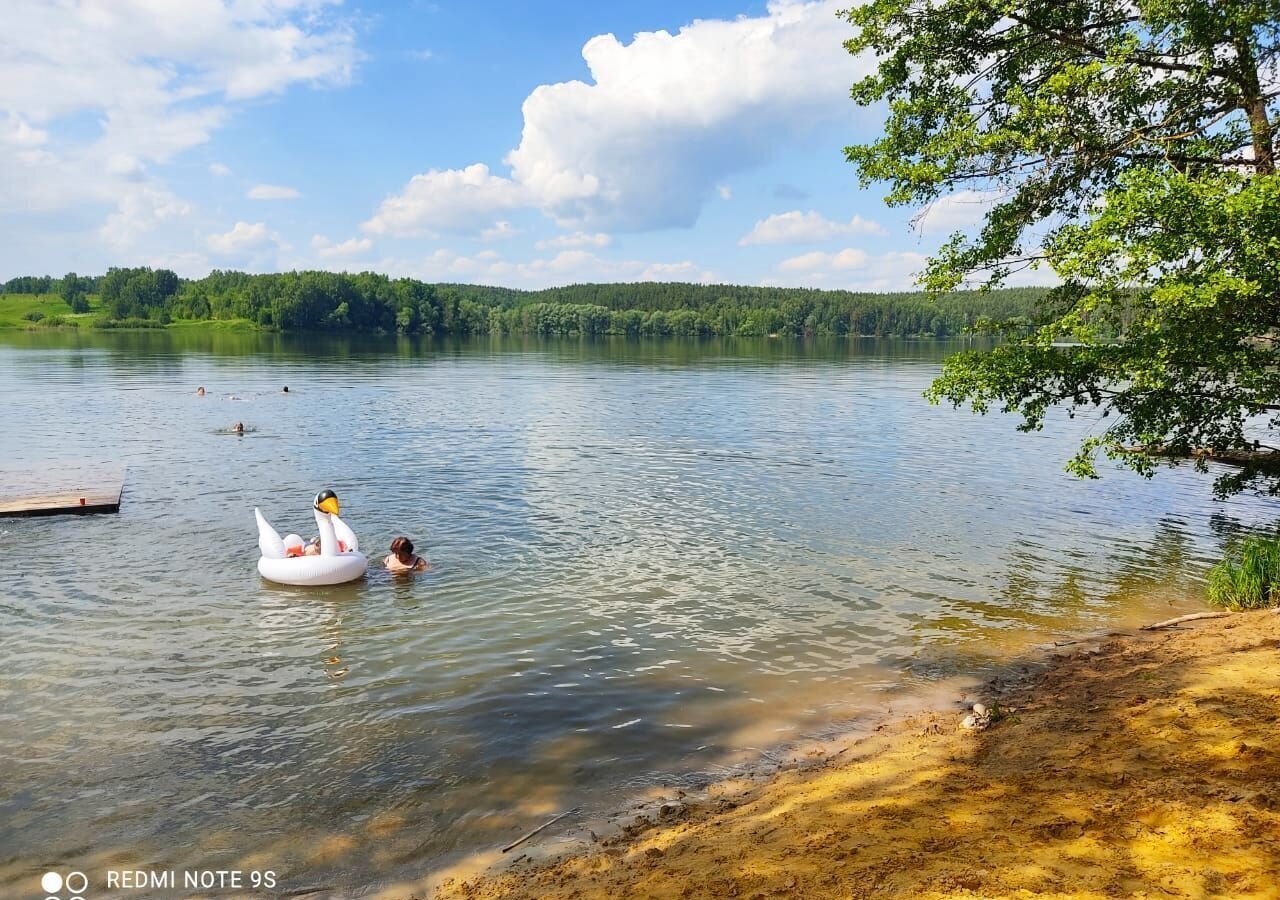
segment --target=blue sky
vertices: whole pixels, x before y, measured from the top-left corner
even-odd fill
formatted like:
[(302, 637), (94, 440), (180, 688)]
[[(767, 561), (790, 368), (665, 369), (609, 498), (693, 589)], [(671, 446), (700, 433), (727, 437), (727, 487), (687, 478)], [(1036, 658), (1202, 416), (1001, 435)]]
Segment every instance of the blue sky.
[(984, 210), (981, 194), (946, 197), (913, 226), (913, 210), (888, 210), (879, 187), (861, 190), (841, 148), (876, 134), (880, 115), (848, 100), (848, 86), (873, 64), (843, 51), (850, 26), (834, 14), (843, 3), (490, 3), (476, 2), (336, 3), (323, 0), (99, 0), (53, 5), (42, 0), (11, 0), (5, 19), (10, 39), (0, 45), (0, 200), (6, 225), (0, 252), (0, 279), (28, 273), (99, 272), (112, 265), (168, 266), (191, 278), (218, 267), (261, 271), (322, 268), (529, 287), (584, 281), (682, 280), (876, 289), (909, 288), (922, 260), (951, 230), (970, 226)]

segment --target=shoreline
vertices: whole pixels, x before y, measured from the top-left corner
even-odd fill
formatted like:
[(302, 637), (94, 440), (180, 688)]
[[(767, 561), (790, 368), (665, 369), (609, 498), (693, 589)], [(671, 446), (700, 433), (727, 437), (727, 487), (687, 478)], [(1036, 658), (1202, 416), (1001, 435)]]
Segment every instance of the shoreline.
[(409, 885), (387, 885), (378, 897), (492, 898), (765, 897), (1144, 896), (1279, 897), (1280, 886), (1280, 755), (1272, 745), (1280, 727), (1280, 616), (1270, 609), (1196, 621), (1152, 633), (1130, 629), (1096, 633), (1023, 655), (970, 696), (1004, 711), (985, 731), (958, 728), (966, 710), (960, 703), (889, 715), (872, 727), (762, 757), (745, 775), (715, 782), (699, 797), (651, 798), (609, 816), (615, 828), (598, 837), (582, 822), (583, 840), (572, 841), (554, 826), (506, 856), (495, 849)]

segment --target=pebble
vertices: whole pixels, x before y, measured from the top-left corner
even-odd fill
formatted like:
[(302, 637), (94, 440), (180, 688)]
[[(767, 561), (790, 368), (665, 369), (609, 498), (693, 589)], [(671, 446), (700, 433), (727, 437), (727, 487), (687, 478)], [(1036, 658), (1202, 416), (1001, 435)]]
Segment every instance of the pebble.
[(975, 703), (972, 707), (973, 715), (980, 717), (986, 717), (989, 713), (988, 707), (981, 703)]
[(967, 729), (972, 729), (976, 727), (978, 723), (977, 717), (971, 714), (966, 716), (961, 723), (961, 727)]

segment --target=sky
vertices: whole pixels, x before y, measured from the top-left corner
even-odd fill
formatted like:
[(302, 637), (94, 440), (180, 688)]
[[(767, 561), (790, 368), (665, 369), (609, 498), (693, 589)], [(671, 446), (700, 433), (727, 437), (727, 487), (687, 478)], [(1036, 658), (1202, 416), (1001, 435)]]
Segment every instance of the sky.
[(110, 266), (150, 265), (196, 278), (215, 268), (263, 272), (313, 268), (531, 288), (579, 282), (688, 281), (878, 290), (909, 289), (926, 256), (954, 230), (972, 227), (985, 211), (984, 196), (962, 191), (921, 210), (887, 208), (883, 184), (863, 189), (842, 148), (874, 138), (883, 123), (883, 109), (860, 108), (848, 97), (851, 84), (875, 65), (843, 49), (852, 27), (836, 14), (851, 2), (559, 2), (547, 4), (407, 0), (400, 3), (305, 0), (6, 0), (0, 50), (0, 281), (22, 274), (102, 273)]

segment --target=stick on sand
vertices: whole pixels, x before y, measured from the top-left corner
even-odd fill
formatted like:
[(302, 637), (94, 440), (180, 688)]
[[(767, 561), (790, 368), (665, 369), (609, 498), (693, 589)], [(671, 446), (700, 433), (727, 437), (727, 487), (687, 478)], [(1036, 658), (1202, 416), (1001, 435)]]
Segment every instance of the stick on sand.
[(502, 852), (505, 853), (515, 848), (565, 817), (581, 811), (582, 807), (576, 807), (560, 814), (534, 829), (510, 844), (502, 848)]
[(1229, 616), (1232, 613), (1224, 612), (1204, 612), (1180, 616), (1175, 618), (1144, 626), (1139, 630), (1155, 630), (1173, 626), (1190, 621), (1205, 619), (1215, 619)]

